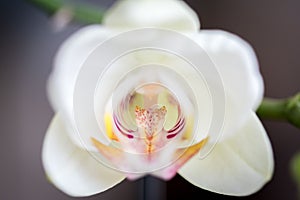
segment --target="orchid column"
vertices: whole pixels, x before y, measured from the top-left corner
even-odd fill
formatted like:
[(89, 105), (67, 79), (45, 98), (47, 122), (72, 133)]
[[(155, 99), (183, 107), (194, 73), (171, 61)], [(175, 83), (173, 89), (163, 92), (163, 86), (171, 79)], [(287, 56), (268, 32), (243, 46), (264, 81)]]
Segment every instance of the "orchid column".
[(48, 88), (50, 100), (57, 113), (46, 135), (43, 151), (43, 160), (46, 171), (51, 181), (60, 189), (72, 196), (86, 196), (104, 191), (126, 178), (136, 179), (149, 174), (167, 180), (171, 179), (177, 172), (193, 184), (202, 188), (219, 193), (240, 196), (252, 194), (261, 188), (271, 177), (273, 170), (273, 157), (270, 143), (263, 127), (254, 112), (262, 100), (263, 94), (263, 84), (254, 52), (246, 42), (234, 35), (220, 30), (199, 30), (200, 24), (196, 14), (182, 1), (170, 0), (125, 0), (116, 3), (107, 13), (103, 25), (89, 26), (78, 31), (63, 44), (57, 55), (54, 69), (49, 80)]

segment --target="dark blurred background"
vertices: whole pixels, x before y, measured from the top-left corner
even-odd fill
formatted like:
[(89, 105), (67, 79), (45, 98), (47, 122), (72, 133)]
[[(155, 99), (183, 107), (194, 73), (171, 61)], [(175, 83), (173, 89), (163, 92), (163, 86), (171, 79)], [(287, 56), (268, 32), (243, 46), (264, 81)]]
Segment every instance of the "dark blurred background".
[[(41, 149), (45, 132), (53, 114), (46, 97), (45, 85), (52, 66), (53, 57), (60, 44), (81, 25), (73, 24), (60, 32), (54, 32), (48, 17), (42, 12), (24, 1), (10, 0), (1, 0), (0, 5), (0, 26), (1, 30), (0, 39), (0, 122), (1, 126), (0, 153), (0, 199), (6, 200), (27, 199), (38, 200), (71, 199), (48, 183), (45, 177), (41, 162)], [(199, 14), (203, 28), (223, 29), (237, 34), (252, 44), (258, 56), (265, 83), (267, 97), (286, 97), (300, 91), (300, 54), (300, 0), (251, 0), (247, 1), (233, 0), (187, 0), (188, 4)], [(297, 198), (297, 188), (290, 174), (289, 163), (294, 154), (300, 149), (300, 131), (286, 123), (263, 120), (273, 145), (276, 164), (274, 178), (261, 191), (244, 199), (286, 199), (293, 200)], [(190, 184), (178, 175), (172, 180), (166, 183), (155, 180), (151, 182), (165, 189), (162, 195), (169, 199), (239, 199), (237, 198), (214, 194), (200, 189)], [(143, 180), (133, 182), (125, 181), (114, 188), (102, 194), (84, 199), (128, 199), (133, 200), (142, 199)], [(99, 6), (107, 7), (115, 1), (111, 0), (95, 0), (89, 2)]]

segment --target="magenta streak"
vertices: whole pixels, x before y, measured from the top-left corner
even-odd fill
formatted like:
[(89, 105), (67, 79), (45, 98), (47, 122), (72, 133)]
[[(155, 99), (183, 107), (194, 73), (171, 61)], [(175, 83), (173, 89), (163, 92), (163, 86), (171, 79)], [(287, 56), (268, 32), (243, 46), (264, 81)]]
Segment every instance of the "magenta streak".
[(182, 120), (182, 118), (180, 118), (180, 120), (176, 123), (174, 127), (167, 132), (171, 132), (175, 129), (177, 129), (177, 128), (180, 124)]
[(184, 126), (181, 126), (180, 129), (175, 132), (175, 133), (167, 135), (167, 139), (170, 139), (174, 137), (183, 130)]
[[(115, 117), (114, 116), (114, 121), (116, 126), (120, 133), (126, 136), (130, 139), (134, 138), (134, 136), (130, 134), (125, 133), (122, 129), (121, 131), (121, 126), (120, 128), (121, 125)], [(131, 133), (134, 131), (127, 131)]]
[(185, 119), (180, 119), (180, 121), (174, 126), (176, 127), (174, 127), (168, 131), (167, 132), (167, 133), (171, 133), (177, 130), (179, 126), (181, 126), (185, 123)]
[(183, 130), (185, 122), (184, 118), (182, 121), (182, 122), (171, 130), (170, 130), (166, 133), (172, 133), (166, 136), (168, 140), (169, 139), (170, 139), (174, 137)]

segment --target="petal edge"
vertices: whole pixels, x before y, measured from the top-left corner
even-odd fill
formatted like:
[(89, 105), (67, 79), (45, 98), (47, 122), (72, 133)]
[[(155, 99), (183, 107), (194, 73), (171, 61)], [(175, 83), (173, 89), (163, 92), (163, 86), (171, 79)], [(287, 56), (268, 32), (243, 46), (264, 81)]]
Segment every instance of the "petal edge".
[(49, 179), (56, 187), (71, 196), (75, 196), (79, 197), (88, 196), (102, 192), (109, 189), (122, 181), (125, 177), (120, 173), (106, 167), (98, 162), (86, 151), (74, 145), (65, 130), (61, 118), (60, 114), (56, 114), (47, 131), (42, 150), (42, 160), (44, 168)]
[[(265, 185), (271, 178), (273, 173), (274, 167), (273, 155), (271, 145), (267, 135), (261, 123), (255, 114), (253, 113), (245, 126), (239, 130), (236, 135), (223, 141), (216, 145), (215, 149), (205, 158), (201, 160), (196, 157), (194, 157), (179, 170), (180, 175), (193, 184), (207, 190), (222, 194), (237, 196), (246, 196), (255, 193)], [(251, 145), (254, 141), (255, 146)]]

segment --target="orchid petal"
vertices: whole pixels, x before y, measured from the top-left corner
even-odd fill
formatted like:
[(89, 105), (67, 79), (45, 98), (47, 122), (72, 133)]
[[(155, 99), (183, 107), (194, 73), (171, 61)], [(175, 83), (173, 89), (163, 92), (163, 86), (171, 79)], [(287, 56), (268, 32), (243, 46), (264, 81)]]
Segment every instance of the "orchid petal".
[[(48, 81), (48, 94), (50, 102), (55, 111), (60, 112), (66, 125), (66, 127), (70, 133), (74, 133), (73, 110), (73, 94), (77, 76), (80, 70), (82, 64), (88, 56), (93, 49), (102, 42), (113, 34), (112, 32), (98, 25), (94, 25), (83, 28), (75, 33), (68, 39), (63, 44), (60, 48), (56, 56), (53, 70)], [(82, 145), (79, 138), (78, 139), (77, 134), (70, 134), (71, 138), (76, 144), (80, 146)]]
[(130, 29), (150, 27), (161, 28), (183, 31), (195, 31), (200, 29), (200, 23), (196, 13), (183, 1), (173, 0), (138, 0), (140, 1), (132, 0), (122, 0), (124, 1), (119, 1), (108, 10), (104, 19), (103, 24), (108, 27), (112, 28), (121, 29)]
[(195, 156), (189, 161), (179, 170), (179, 174), (196, 186), (218, 193), (230, 195), (241, 196), (249, 195), (259, 190), (265, 183), (269, 181), (272, 175), (274, 166), (271, 145), (266, 133), (261, 123), (255, 114), (253, 112), (250, 118), (247, 122), (244, 127), (237, 131), (234, 137), (228, 138), (220, 143), (218, 143), (210, 154), (202, 160)]
[(263, 83), (258, 64), (257, 59), (253, 50), (249, 44), (237, 36), (227, 32), (219, 30), (203, 30), (192, 38), (205, 50), (215, 64), (222, 78), (226, 96), (226, 120), (224, 124), (224, 132), (225, 136), (224, 138), (232, 133), (246, 122), (248, 115), (243, 115), (250, 109), (255, 111), (262, 100), (264, 88)]
[(60, 114), (57, 114), (54, 118), (47, 132), (44, 142), (42, 153), (42, 160), (47, 175), (50, 181), (57, 187), (64, 192), (72, 196), (89, 196), (106, 190), (121, 182), (125, 177), (121, 174), (101, 164), (88, 152), (74, 145), (70, 139), (67, 133)]

